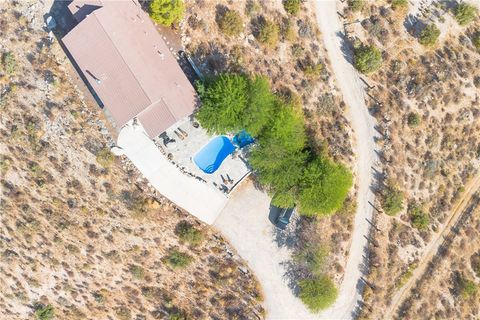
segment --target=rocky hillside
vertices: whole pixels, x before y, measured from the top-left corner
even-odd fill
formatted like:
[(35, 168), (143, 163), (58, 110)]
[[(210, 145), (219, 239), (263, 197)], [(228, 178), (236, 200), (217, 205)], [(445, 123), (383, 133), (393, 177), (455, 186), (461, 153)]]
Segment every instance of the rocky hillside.
[(7, 319), (113, 319), (213, 319), (240, 318), (256, 319), (263, 317), (262, 298), (255, 279), (243, 262), (219, 235), (152, 191), (147, 184), (126, 160), (115, 158), (108, 150), (111, 140), (102, 111), (95, 105), (83, 99), (81, 94), (72, 83), (78, 81), (56, 40), (52, 42), (41, 28), (42, 12), (35, 16), (27, 2), (2, 2), (0, 14), (0, 53), (1, 57), (0, 78), (0, 271), (0, 319)]

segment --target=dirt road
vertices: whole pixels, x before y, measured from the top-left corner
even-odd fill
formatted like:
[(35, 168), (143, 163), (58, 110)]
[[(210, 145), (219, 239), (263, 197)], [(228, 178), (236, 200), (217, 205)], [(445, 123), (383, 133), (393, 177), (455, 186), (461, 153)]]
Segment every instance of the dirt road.
[(451, 213), (445, 224), (433, 235), (431, 242), (427, 245), (418, 265), (413, 274), (406, 284), (399, 289), (393, 296), (391, 304), (385, 315), (384, 319), (392, 319), (397, 309), (408, 295), (408, 294), (415, 284), (418, 279), (422, 276), (427, 268), (429, 263), (435, 255), (443, 242), (466, 208), (475, 192), (480, 189), (480, 175), (476, 175), (465, 187), (465, 191), (452, 209)]
[(348, 116), (355, 134), (357, 159), (356, 172), (358, 190), (357, 209), (355, 219), (355, 224), (344, 278), (339, 291), (339, 296), (335, 304), (321, 314), (321, 319), (350, 319), (354, 317), (358, 307), (363, 287), (361, 278), (365, 269), (363, 256), (368, 248), (367, 238), (370, 226), (366, 219), (371, 220), (373, 209), (369, 202), (374, 204), (374, 195), (370, 189), (373, 179), (373, 168), (377, 158), (375, 151), (374, 137), (376, 134), (374, 130), (375, 120), (369, 113), (365, 103), (365, 94), (362, 81), (351, 63), (347, 61), (351, 56), (343, 42), (342, 27), (336, 8), (336, 0), (316, 0), (317, 21), (323, 37), (324, 44), (327, 50), (330, 63), (348, 109)]

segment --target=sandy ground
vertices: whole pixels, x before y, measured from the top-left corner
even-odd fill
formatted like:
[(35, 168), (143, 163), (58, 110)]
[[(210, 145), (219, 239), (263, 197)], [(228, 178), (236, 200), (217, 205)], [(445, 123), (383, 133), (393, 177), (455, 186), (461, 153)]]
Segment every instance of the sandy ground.
[(342, 39), (342, 27), (337, 14), (336, 1), (316, 1), (317, 15), (318, 24), (322, 34), (324, 42), (333, 71), (348, 108), (348, 116), (355, 133), (356, 142), (355, 149), (357, 157), (356, 173), (358, 188), (357, 209), (355, 219), (355, 225), (352, 237), (352, 242), (349, 252), (349, 256), (345, 271), (345, 276), (339, 291), (339, 296), (335, 304), (330, 308), (322, 313), (321, 317), (325, 319), (349, 319), (353, 318), (360, 302), (363, 285), (361, 278), (364, 270), (364, 254), (368, 247), (366, 237), (369, 233), (369, 224), (366, 219), (371, 220), (373, 209), (369, 202), (374, 203), (374, 195), (370, 188), (373, 178), (372, 169), (376, 161), (374, 138), (375, 134), (374, 127), (375, 121), (368, 111), (365, 102), (363, 86), (358, 74), (350, 63), (346, 60), (345, 55), (342, 51), (343, 46)]
[(295, 296), (289, 286), (289, 279), (286, 266), (291, 258), (291, 253), (281, 235), (277, 234), (276, 229), (269, 220), (270, 199), (267, 194), (255, 188), (251, 180), (246, 180), (234, 191), (226, 206), (215, 222), (214, 227), (218, 228), (221, 232), (236, 249), (239, 255), (246, 260), (249, 266), (254, 272), (261, 284), (264, 295), (264, 305), (266, 309), (268, 319), (312, 319), (316, 316), (311, 314), (303, 304), (300, 299)]
[(227, 202), (227, 197), (219, 191), (208, 185), (182, 173), (172, 164), (168, 160), (160, 151), (151, 139), (148, 138), (141, 126), (126, 125), (120, 132), (118, 140), (118, 146), (122, 148), (125, 154), (156, 189), (163, 195), (204, 222), (211, 224), (216, 218)]

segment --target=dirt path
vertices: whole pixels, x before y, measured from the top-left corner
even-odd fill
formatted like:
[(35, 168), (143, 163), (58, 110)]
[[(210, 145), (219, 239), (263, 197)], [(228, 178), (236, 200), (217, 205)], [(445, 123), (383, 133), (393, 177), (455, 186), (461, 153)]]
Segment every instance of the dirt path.
[(376, 134), (374, 130), (375, 120), (369, 113), (365, 103), (365, 94), (362, 81), (356, 71), (348, 60), (350, 56), (349, 51), (342, 51), (345, 47), (342, 38), (342, 26), (337, 11), (335, 0), (316, 0), (317, 21), (320, 28), (333, 72), (344, 99), (348, 107), (348, 116), (355, 134), (357, 159), (356, 168), (356, 173), (358, 189), (357, 208), (355, 219), (355, 224), (344, 278), (339, 291), (339, 296), (335, 304), (321, 314), (321, 318), (328, 319), (352, 319), (357, 312), (363, 289), (362, 277), (365, 270), (364, 260), (363, 256), (368, 248), (367, 238), (370, 226), (366, 219), (371, 220), (374, 208), (368, 203), (374, 203), (374, 195), (370, 188), (373, 181), (373, 168), (377, 158), (375, 151), (374, 137)]
[(400, 288), (393, 296), (392, 301), (385, 315), (384, 319), (391, 319), (398, 308), (404, 300), (417, 281), (424, 273), (427, 268), (429, 263), (437, 252), (443, 241), (448, 235), (453, 227), (461, 216), (476, 191), (480, 189), (480, 175), (476, 175), (465, 187), (465, 191), (452, 209), (451, 213), (446, 223), (440, 228), (438, 232), (433, 235), (432, 239), (425, 249), (423, 254), (417, 267), (414, 271), (412, 276), (405, 285)]

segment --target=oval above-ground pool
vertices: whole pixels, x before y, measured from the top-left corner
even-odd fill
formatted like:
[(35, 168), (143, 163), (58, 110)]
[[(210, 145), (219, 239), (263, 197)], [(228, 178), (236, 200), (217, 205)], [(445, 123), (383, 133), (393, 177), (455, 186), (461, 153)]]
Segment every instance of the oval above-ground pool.
[(229, 138), (225, 136), (218, 136), (214, 138), (197, 153), (193, 158), (193, 162), (204, 172), (208, 174), (212, 174), (218, 169), (225, 158), (229, 155), (235, 150), (235, 146), (231, 142)]

